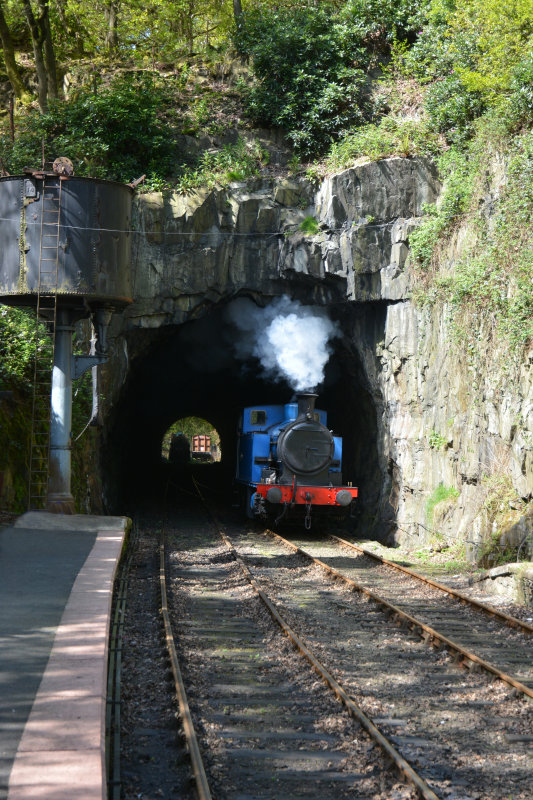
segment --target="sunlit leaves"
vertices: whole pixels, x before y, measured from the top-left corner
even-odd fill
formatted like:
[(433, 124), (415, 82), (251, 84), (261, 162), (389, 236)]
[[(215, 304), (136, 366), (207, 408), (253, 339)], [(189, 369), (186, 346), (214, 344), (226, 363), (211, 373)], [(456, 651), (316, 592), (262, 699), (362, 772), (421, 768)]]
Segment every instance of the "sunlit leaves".
[(356, 34), (348, 35), (344, 24), (331, 5), (297, 7), (281, 9), (264, 5), (248, 11), (244, 24), (237, 37), (237, 45), (240, 51), (251, 57), (256, 82), (244, 91), (250, 116), (260, 124), (283, 128), (299, 153), (308, 156), (325, 150), (335, 136), (342, 131), (362, 122), (369, 115), (369, 106), (366, 94), (366, 76), (361, 68), (365, 63), (365, 49)]

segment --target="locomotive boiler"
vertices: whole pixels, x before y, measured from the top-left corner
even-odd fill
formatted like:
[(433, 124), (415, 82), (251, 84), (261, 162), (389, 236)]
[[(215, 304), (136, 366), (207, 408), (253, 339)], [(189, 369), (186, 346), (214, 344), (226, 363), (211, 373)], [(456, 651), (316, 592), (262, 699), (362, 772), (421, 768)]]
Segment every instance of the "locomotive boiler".
[(273, 517), (277, 523), (288, 516), (302, 518), (306, 529), (311, 527), (312, 512), (316, 510), (334, 516), (346, 515), (359, 492), (356, 487), (342, 484), (342, 439), (327, 428), (327, 412), (315, 408), (316, 394), (300, 393), (294, 401), (284, 405), (255, 406), (244, 408), (239, 425), (236, 476), (236, 481), (242, 487), (247, 515), (251, 517)]

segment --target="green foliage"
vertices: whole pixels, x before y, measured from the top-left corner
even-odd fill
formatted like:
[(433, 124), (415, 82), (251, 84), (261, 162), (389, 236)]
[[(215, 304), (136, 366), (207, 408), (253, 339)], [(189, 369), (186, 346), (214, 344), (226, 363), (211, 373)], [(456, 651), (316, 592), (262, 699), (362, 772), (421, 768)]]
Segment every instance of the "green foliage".
[(220, 438), (218, 433), (211, 423), (202, 418), (192, 416), (176, 420), (168, 429), (164, 435), (162, 442), (162, 457), (168, 458), (170, 443), (173, 434), (183, 433), (191, 442), (193, 436), (198, 435), (207, 435), (211, 437), (211, 445), (220, 446)]
[(423, 85), (452, 72), (454, 65), (454, 61), (450, 51), (450, 40), (444, 20), (431, 15), (428, 23), (420, 30), (412, 47), (405, 49), (398, 64), (399, 72), (405, 76), (411, 76), (415, 78)]
[(489, 107), (505, 107), (505, 113), (518, 119), (531, 119), (531, 54), (533, 42), (533, 7), (530, 0), (512, 0), (505, 4), (500, 0), (459, 0), (453, 3), (433, 0), (428, 15), (428, 22), (419, 33), (416, 42), (404, 55), (402, 65), (404, 73), (415, 77), (423, 83), (430, 83), (426, 97), (426, 111), (438, 130), (445, 133), (450, 142), (464, 145), (475, 132), (473, 122)]
[[(468, 0), (468, 2), (458, 2), (448, 21), (452, 42), (452, 49), (458, 53), (458, 71), (462, 82), (467, 90), (480, 92), (486, 98), (488, 103), (492, 103), (508, 90), (513, 70), (523, 54), (533, 42), (533, 7), (530, 0), (506, 0), (505, 4), (500, 0)], [(460, 50), (454, 42), (470, 42), (470, 62), (465, 61)]]
[[(10, 475), (10, 488), (4, 498), (10, 511), (20, 513), (26, 510), (27, 502), (28, 469), (32, 408), (33, 369), (36, 345), (41, 350), (51, 352), (51, 341), (43, 324), (36, 325), (35, 312), (30, 310), (0, 306), (0, 390), (13, 395), (13, 402), (0, 403), (0, 468)], [(86, 444), (94, 430), (79, 442), (72, 441), (72, 489), (76, 502), (77, 510), (86, 511), (85, 500), (89, 469), (87, 465), (92, 462), (94, 475), (97, 471), (95, 450)], [(72, 414), (74, 438), (84, 427), (90, 415), (92, 400), (91, 377), (87, 372), (74, 386)]]
[(201, 186), (211, 188), (217, 185), (226, 185), (233, 182), (239, 182), (258, 175), (260, 168), (268, 162), (268, 154), (257, 144), (248, 145), (242, 138), (234, 145), (227, 145), (216, 151), (206, 151), (200, 155), (194, 165), (183, 167), (174, 184), (177, 191), (187, 193)]
[(426, 215), (422, 223), (409, 237), (411, 257), (418, 266), (424, 269), (428, 269), (442, 235), (450, 230), (455, 221), (460, 219), (469, 207), (475, 181), (475, 172), (467, 156), (456, 147), (443, 155), (439, 160), (439, 171), (445, 182), (438, 206), (426, 205), (424, 209)]
[(488, 532), (477, 555), (477, 563), (484, 568), (489, 568), (512, 561), (516, 561), (519, 550), (517, 545), (511, 542), (516, 541), (513, 535), (515, 527), (528, 513), (532, 506), (521, 498), (514, 487), (511, 477), (506, 473), (496, 472), (489, 476), (485, 476), (482, 482), (482, 488), (485, 493), (485, 499), (483, 505), (483, 510), (486, 521), (485, 528)]
[[(493, 230), (482, 226), (478, 245), (463, 259), (459, 262), (448, 286), (448, 294), (455, 309), (460, 313), (464, 308), (476, 313), (478, 320), (492, 319), (496, 326), (497, 334), (510, 344), (511, 352), (520, 351), (533, 337), (533, 132), (514, 141), (510, 149), (507, 184), (503, 189)], [(460, 331), (468, 340), (477, 330), (466, 324)]]
[(429, 447), (432, 449), (438, 450), (442, 449), (447, 442), (447, 437), (433, 430), (428, 438)]
[(371, 48), (379, 49), (386, 54), (394, 39), (401, 40), (413, 38), (425, 21), (429, 6), (429, 0), (423, 0), (419, 3), (415, 0), (349, 0), (342, 8), (341, 17), (349, 24), (352, 31)]
[[(138, 64), (152, 64), (154, 60), (166, 63), (194, 50), (196, 52), (220, 45), (227, 35), (233, 19), (231, 1), (197, 0), (129, 0), (117, 3), (116, 47), (110, 54), (115, 57), (132, 59)], [(109, 49), (106, 40), (110, 29), (106, 13), (109, 3), (101, 3), (96, 0), (62, 0), (51, 4), (51, 20), (57, 48), (61, 57), (70, 57), (85, 54), (100, 54)]]
[(524, 59), (515, 67), (510, 84), (510, 94), (508, 106), (502, 108), (502, 111), (508, 120), (511, 127), (517, 128), (521, 125), (525, 125), (529, 126), (533, 125), (533, 49), (531, 49)]
[(33, 368), (36, 342), (41, 349), (47, 347), (49, 342), (44, 326), (36, 327), (35, 314), (27, 309), (14, 308), (6, 306), (0, 306), (0, 389), (11, 390), (15, 385), (20, 389), (29, 390), (33, 377)]
[(457, 74), (452, 73), (435, 82), (430, 88), (426, 96), (425, 106), (430, 120), (439, 132), (446, 133), (448, 141), (455, 144), (460, 144), (472, 137), (474, 120), (479, 117), (485, 108), (481, 93), (476, 91), (470, 91), (465, 88)]
[(207, 435), (211, 436), (214, 442), (218, 444), (220, 440), (217, 432), (210, 422), (202, 418), (191, 416), (176, 421), (169, 429), (172, 433), (181, 433), (190, 438), (195, 435)]
[(419, 155), (436, 156), (439, 151), (439, 141), (437, 135), (426, 123), (392, 116), (386, 116), (377, 124), (370, 123), (362, 126), (354, 132), (348, 134), (332, 145), (323, 165), (323, 171), (327, 172), (349, 168), (359, 157), (364, 157), (374, 160), (395, 156), (414, 156)]
[(304, 233), (310, 235), (315, 235), (319, 233), (320, 229), (319, 224), (317, 220), (314, 216), (306, 216), (299, 226), (299, 230)]
[(441, 482), (433, 491), (426, 503), (425, 512), (426, 510), (426, 520), (428, 525), (432, 525), (435, 509), (437, 505), (456, 501), (459, 496), (459, 491), (453, 487), (447, 487)]
[(242, 86), (249, 115), (257, 122), (263, 125), (282, 127), (299, 154), (306, 156), (325, 150), (335, 135), (348, 128), (363, 122), (371, 113), (364, 70), (368, 55), (359, 36), (347, 22), (341, 19), (332, 5), (326, 3), (316, 6), (299, 5), (279, 8), (261, 4), (247, 11), (244, 24), (236, 34), (236, 44), (240, 52), (252, 58), (255, 81), (251, 87)]
[[(445, 177), (444, 189), (438, 208), (431, 208), (424, 221), (410, 236), (411, 256), (432, 282), (426, 298), (446, 302), (451, 311), (455, 338), (470, 355), (473, 367), (485, 358), (491, 343), (506, 344), (505, 357), (508, 367), (512, 356), (518, 356), (533, 338), (533, 131), (512, 137), (506, 132), (506, 122), (494, 111), (476, 122), (476, 136), (463, 152), (452, 148), (441, 163)], [(486, 212), (487, 168), (495, 152), (507, 152), (507, 179), (500, 189), (497, 203)], [(456, 257), (453, 271), (439, 269), (443, 254), (454, 233), (467, 217), (471, 236), (463, 245), (460, 257)]]
[(0, 137), (0, 156), (5, 167), (10, 173), (20, 173), (23, 166), (40, 166), (43, 138), (48, 156), (60, 154), (72, 159), (77, 175), (111, 179), (128, 182), (144, 173), (156, 177), (166, 176), (172, 171), (176, 155), (172, 127), (161, 119), (159, 109), (171, 102), (174, 90), (179, 86), (179, 78), (174, 82), (160, 80), (149, 73), (118, 76), (109, 86), (96, 91), (85, 87), (68, 104), (60, 101), (50, 102), (50, 113), (42, 115), (30, 108), (18, 123), (18, 135), (13, 145), (6, 131)]
[(43, 325), (37, 325), (34, 312), (24, 309), (0, 306), (0, 390), (14, 397), (11, 402), (3, 403), (0, 399), (0, 467), (8, 477), (9, 485), (4, 493), (3, 500), (9, 510), (20, 514), (26, 509), (27, 501), (29, 446), (31, 431), (33, 373), (36, 346), (42, 352), (43, 360), (49, 360), (51, 370), (51, 341), (47, 334)]

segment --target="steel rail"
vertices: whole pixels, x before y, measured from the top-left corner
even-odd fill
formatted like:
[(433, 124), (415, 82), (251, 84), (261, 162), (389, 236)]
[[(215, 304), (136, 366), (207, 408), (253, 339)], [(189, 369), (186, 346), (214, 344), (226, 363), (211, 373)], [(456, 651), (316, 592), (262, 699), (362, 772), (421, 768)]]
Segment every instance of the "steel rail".
[(347, 692), (313, 654), (301, 638), (280, 615), (275, 605), (266, 594), (248, 567), (239, 555), (232, 542), (223, 531), (217, 517), (207, 503), (195, 480), (194, 482), (198, 493), (219, 535), (227, 546), (249, 582), (272, 616), (284, 632), (309, 662), (315, 671), (332, 690), (354, 718), (359, 722), (361, 726), (382, 749), (408, 781), (414, 786), (423, 800), (439, 800), (439, 798), (373, 722), (354, 701)]
[(336, 579), (340, 579), (348, 585), (352, 591), (357, 591), (371, 599), (383, 607), (397, 619), (408, 623), (411, 629), (423, 631), (423, 639), (432, 643), (440, 643), (465, 658), (464, 667), (470, 664), (476, 664), (496, 677), (528, 697), (533, 698), (533, 690), (527, 686), (452, 640), (425, 623), (412, 616), (366, 587), (350, 578), (273, 531), (265, 529), (265, 535), (274, 536), (307, 559), (324, 569)]
[(165, 546), (164, 534), (162, 534), (160, 545), (160, 567), (159, 574), (160, 578), (161, 612), (164, 624), (166, 643), (172, 669), (182, 722), (192, 766), (197, 790), (200, 800), (211, 800), (211, 794), (204, 767), (191, 715), (184, 684), (178, 660), (168, 608), (168, 603), (166, 581)]
[(313, 654), (301, 638), (280, 615), (275, 605), (265, 593), (245, 563), (239, 556), (232, 543), (224, 533), (218, 527), (218, 533), (231, 551), (246, 577), (266, 607), (273, 618), (310, 663), (315, 671), (331, 689), (361, 726), (374, 740), (394, 763), (408, 781), (413, 785), (424, 800), (438, 800), (438, 797), (405, 759), (348, 694), (347, 692)]
[(479, 601), (469, 597), (461, 592), (426, 576), (422, 575), (414, 570), (386, 559), (379, 555), (360, 546), (332, 534), (330, 534), (330, 538), (371, 558), (381, 563), (394, 569), (405, 573), (442, 591), (457, 598), (462, 602), (466, 603), (491, 616), (496, 617), (506, 622), (510, 627), (519, 628), (526, 633), (533, 633), (533, 626), (508, 614)]

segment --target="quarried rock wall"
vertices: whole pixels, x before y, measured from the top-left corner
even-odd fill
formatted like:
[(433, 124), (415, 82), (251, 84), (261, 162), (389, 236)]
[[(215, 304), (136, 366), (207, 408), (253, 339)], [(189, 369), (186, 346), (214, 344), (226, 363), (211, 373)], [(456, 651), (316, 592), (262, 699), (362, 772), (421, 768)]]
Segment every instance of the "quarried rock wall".
[[(376, 451), (381, 484), (365, 518), (365, 530), (417, 545), (454, 539), (463, 540), (474, 554), (480, 551), (480, 542), (495, 533), (495, 518), (508, 541), (528, 548), (532, 533), (530, 505), (533, 489), (533, 386), (530, 356), (506, 379), (489, 371), (473, 376), (471, 363), (452, 340), (447, 307), (417, 308), (411, 297), (412, 273), (409, 264), (409, 235), (419, 223), (424, 204), (437, 201), (440, 188), (434, 166), (423, 159), (398, 158), (363, 164), (328, 178), (316, 189), (308, 180), (299, 178), (265, 179), (167, 197), (157, 193), (140, 195), (136, 203), (136, 239), (133, 272), (134, 303), (114, 325), (114, 356), (107, 374), (107, 405), (118, 403), (121, 386), (143, 349), (140, 330), (169, 327), (202, 317), (210, 309), (244, 293), (262, 303), (284, 292), (305, 302), (329, 305), (342, 323), (346, 347), (357, 356), (366, 390), (373, 399), (376, 421)], [(495, 495), (504, 509), (488, 509)]]
[(410, 301), (389, 305), (376, 378), (384, 396), (383, 448), (393, 462), (397, 485), (396, 493), (398, 530), (396, 538), (414, 543), (439, 545), (440, 540), (464, 542), (472, 558), (479, 558), (484, 550), (522, 547), (521, 557), (533, 552), (533, 505), (533, 410), (532, 353), (507, 376), (490, 372), (475, 374), (467, 356), (452, 339), (450, 323), (446, 307), (421, 310)]

